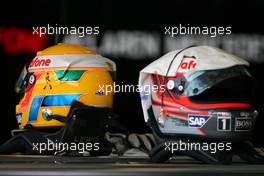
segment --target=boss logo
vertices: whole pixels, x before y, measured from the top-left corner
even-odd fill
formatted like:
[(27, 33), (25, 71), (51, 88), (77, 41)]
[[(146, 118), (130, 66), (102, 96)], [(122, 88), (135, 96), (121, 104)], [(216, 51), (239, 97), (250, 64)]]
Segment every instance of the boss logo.
[(251, 131), (253, 128), (254, 124), (252, 119), (250, 118), (236, 118), (235, 126), (235, 130), (238, 131)]
[(208, 120), (210, 116), (206, 115), (189, 115), (188, 122), (189, 127), (194, 127), (201, 128)]
[(29, 66), (29, 68), (34, 67), (42, 67), (49, 66), (51, 63), (51, 59), (41, 59), (35, 58), (35, 60), (34, 58)]

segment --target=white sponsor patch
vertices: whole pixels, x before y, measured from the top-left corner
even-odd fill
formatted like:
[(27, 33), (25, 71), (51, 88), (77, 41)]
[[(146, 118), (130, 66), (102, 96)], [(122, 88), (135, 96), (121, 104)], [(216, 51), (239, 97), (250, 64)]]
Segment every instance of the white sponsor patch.
[(99, 55), (81, 54), (70, 54), (66, 55), (52, 55), (38, 56), (33, 59), (29, 66), (29, 71), (32, 71), (36, 69), (51, 68), (71, 68), (69, 67), (78, 68), (93, 67), (108, 68), (112, 70), (115, 70), (115, 66), (116, 67), (114, 62), (106, 58)]
[(188, 117), (188, 121), (189, 127), (195, 127), (199, 128), (203, 127), (204, 124), (209, 120), (210, 116), (208, 115), (200, 115), (192, 114), (194, 115), (189, 114)]

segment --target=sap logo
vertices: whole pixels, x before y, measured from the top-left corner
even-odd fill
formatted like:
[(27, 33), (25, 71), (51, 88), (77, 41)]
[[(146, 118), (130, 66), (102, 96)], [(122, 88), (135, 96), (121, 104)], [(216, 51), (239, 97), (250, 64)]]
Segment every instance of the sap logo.
[(195, 69), (197, 64), (196, 62), (196, 58), (193, 56), (183, 56), (183, 61), (180, 66), (181, 69), (186, 70)]
[(35, 58), (35, 60), (34, 58), (29, 66), (29, 68), (34, 67), (40, 67), (49, 66), (51, 63), (51, 59), (41, 59)]
[(189, 117), (188, 121), (189, 127), (196, 127), (200, 128), (206, 123), (209, 118), (209, 116), (207, 115), (191, 115), (187, 116)]

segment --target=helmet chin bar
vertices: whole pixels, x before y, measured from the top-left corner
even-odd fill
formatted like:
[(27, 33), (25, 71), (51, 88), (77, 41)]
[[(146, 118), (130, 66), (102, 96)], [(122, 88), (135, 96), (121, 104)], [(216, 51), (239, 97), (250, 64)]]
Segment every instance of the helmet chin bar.
[[(167, 162), (171, 157), (175, 157), (178, 155), (185, 155), (205, 163), (214, 164), (228, 164), (232, 162), (232, 156), (237, 155), (243, 160), (249, 163), (257, 164), (260, 163), (264, 163), (264, 157), (255, 150), (253, 146), (249, 141), (250, 137), (250, 133), (236, 132), (239, 134), (229, 137), (231, 133), (235, 133), (233, 131), (220, 137), (209, 137), (200, 135), (182, 134), (166, 134), (161, 132), (157, 122), (154, 115), (152, 107), (148, 109), (149, 120), (148, 118), (148, 124), (152, 129), (156, 142), (156, 147), (151, 151), (150, 156), (150, 161), (157, 163)], [(230, 150), (225, 151), (221, 151), (217, 150), (212, 153), (207, 150), (176, 150), (173, 152), (169, 149), (170, 144), (179, 146), (182, 143), (193, 143), (201, 145), (204, 143), (210, 144), (214, 143), (218, 144), (219, 143), (231, 144)]]

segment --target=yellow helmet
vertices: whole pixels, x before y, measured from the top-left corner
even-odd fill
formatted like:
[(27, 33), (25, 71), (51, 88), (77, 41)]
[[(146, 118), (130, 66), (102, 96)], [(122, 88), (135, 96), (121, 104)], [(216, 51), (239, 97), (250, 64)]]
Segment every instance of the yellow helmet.
[(106, 107), (111, 108), (113, 103), (113, 92), (105, 93), (102, 88), (109, 85), (113, 87), (116, 67), (114, 62), (100, 55), (96, 54), (96, 52), (80, 45), (66, 44), (59, 44), (38, 52), (36, 57), (28, 64), (24, 68), (16, 84), (16, 92), (21, 93), (23, 95), (19, 103), (16, 107), (16, 115), (20, 130), (21, 129), (28, 125), (35, 127), (48, 127), (61, 126), (64, 124), (56, 120), (52, 120), (47, 118), (48, 115), (54, 114), (66, 117), (69, 111), (72, 102), (76, 100), (86, 105), (93, 106)]

